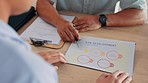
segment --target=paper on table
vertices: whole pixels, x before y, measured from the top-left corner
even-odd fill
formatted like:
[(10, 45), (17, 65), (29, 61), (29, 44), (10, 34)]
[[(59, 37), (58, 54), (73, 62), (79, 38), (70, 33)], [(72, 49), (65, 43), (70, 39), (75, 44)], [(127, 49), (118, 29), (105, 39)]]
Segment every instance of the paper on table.
[[(21, 38), (25, 40), (30, 40), (30, 38), (43, 39), (41, 40), (53, 41), (49, 44), (55, 44), (59, 45), (59, 44), (61, 40), (61, 39), (57, 31), (56, 27), (55, 27), (52, 25), (51, 25), (44, 21), (39, 17), (24, 31), (20, 36)], [(63, 18), (70, 22), (72, 22), (74, 18), (74, 16), (69, 16), (61, 15)]]
[(66, 56), (67, 62), (68, 63), (81, 66), (90, 68), (98, 70), (106, 71), (107, 72), (111, 72), (111, 73), (117, 70), (119, 70), (127, 72), (132, 76), (133, 74), (134, 55), (135, 47), (135, 42), (131, 42), (123, 41), (114, 40), (98, 38), (83, 36), (79, 42), (78, 43), (78, 47), (75, 43), (71, 44), (65, 56)]

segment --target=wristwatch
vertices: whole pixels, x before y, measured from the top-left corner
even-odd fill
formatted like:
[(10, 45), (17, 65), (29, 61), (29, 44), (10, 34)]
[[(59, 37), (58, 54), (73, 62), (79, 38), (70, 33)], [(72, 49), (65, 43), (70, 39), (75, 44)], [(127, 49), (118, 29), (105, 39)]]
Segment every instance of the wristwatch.
[(99, 20), (101, 24), (102, 27), (106, 26), (107, 22), (106, 23), (107, 19), (106, 15), (102, 14), (101, 13)]

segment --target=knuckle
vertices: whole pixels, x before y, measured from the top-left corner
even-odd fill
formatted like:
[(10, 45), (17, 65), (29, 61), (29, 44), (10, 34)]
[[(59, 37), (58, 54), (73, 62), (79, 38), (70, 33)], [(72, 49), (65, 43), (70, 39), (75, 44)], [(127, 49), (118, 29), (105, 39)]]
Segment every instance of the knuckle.
[(67, 40), (63, 38), (62, 40), (65, 41)]
[(75, 39), (73, 38), (71, 38), (71, 41), (75, 41)]
[(127, 73), (123, 73), (123, 76), (128, 76), (128, 74)]
[(68, 26), (64, 28), (63, 31), (68, 31), (70, 27), (71, 26)]
[(60, 53), (59, 51), (59, 55), (62, 55), (61, 51)]
[(69, 32), (68, 35), (72, 37), (69, 38), (73, 37), (72, 33)]
[(80, 26), (77, 26), (77, 29), (80, 29)]
[(60, 31), (59, 33), (60, 37), (64, 38), (63, 37), (63, 35)]
[(43, 56), (48, 56), (48, 53), (43, 53)]
[(57, 56), (59, 60), (60, 58), (62, 57), (58, 55)]
[(115, 82), (116, 83), (121, 83), (121, 80), (120, 79), (116, 79)]
[(59, 61), (62, 61), (62, 57), (61, 58), (60, 56)]
[(75, 23), (78, 25), (81, 23), (79, 22)]
[(123, 73), (122, 75), (121, 73), (121, 77), (127, 77), (129, 75), (127, 73)]
[(86, 31), (90, 29), (88, 28), (83, 29)]
[(111, 74), (113, 75), (110, 75), (111, 79), (115, 79), (116, 78), (115, 75)]
[(57, 54), (60, 54), (59, 50), (58, 52), (57, 50)]
[(60, 54), (59, 50), (57, 53)]

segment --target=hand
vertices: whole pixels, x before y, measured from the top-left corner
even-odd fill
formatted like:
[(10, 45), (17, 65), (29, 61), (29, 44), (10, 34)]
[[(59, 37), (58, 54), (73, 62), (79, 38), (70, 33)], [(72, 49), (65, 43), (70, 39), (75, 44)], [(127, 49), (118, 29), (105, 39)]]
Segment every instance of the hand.
[(58, 32), (59, 34), (62, 39), (62, 40), (71, 42), (75, 43), (77, 38), (79, 41), (80, 37), (77, 30), (73, 27), (73, 24), (67, 21), (63, 21), (65, 22), (61, 22), (59, 23)]
[(87, 16), (86, 16), (75, 21), (74, 24), (75, 24), (77, 28), (75, 29), (78, 29), (79, 32), (86, 32), (87, 31), (99, 29), (101, 27), (101, 23), (99, 21), (99, 16), (89, 15)]
[(116, 71), (112, 74), (102, 74), (96, 81), (96, 83), (131, 83), (132, 80), (131, 76), (130, 78), (128, 74), (121, 71), (117, 71), (119, 70)]
[[(38, 54), (43, 58), (49, 63), (52, 64), (60, 62), (65, 63), (66, 63), (66, 59), (64, 55), (60, 52), (52, 51), (48, 52), (39, 52)], [(57, 65), (56, 67), (55, 65), (56, 69), (58, 69)]]

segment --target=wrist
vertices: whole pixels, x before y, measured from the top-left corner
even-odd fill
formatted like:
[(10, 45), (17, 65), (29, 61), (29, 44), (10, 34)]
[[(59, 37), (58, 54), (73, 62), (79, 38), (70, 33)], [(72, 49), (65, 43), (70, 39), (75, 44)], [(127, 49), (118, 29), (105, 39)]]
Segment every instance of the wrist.
[(107, 17), (107, 21), (106, 26), (110, 26), (108, 27), (113, 26), (114, 26), (115, 22), (114, 24), (113, 19), (115, 19), (115, 16), (111, 14), (107, 14), (106, 17)]
[(64, 24), (70, 23), (68, 21), (64, 20), (60, 20), (58, 21), (57, 22), (56, 27), (59, 28), (63, 27), (64, 26), (66, 25)]

